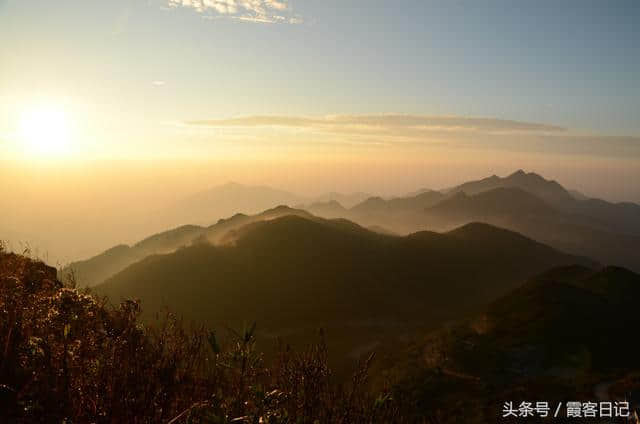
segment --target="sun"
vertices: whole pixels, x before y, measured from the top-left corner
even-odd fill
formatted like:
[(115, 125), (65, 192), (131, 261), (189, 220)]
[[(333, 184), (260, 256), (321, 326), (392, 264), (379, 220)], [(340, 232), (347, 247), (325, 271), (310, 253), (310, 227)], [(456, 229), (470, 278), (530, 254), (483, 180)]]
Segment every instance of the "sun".
[(57, 155), (66, 153), (69, 147), (70, 135), (70, 130), (68, 117), (63, 108), (55, 105), (41, 105), (25, 110), (21, 115), (18, 130), (18, 134), (25, 148), (31, 153), (36, 154)]

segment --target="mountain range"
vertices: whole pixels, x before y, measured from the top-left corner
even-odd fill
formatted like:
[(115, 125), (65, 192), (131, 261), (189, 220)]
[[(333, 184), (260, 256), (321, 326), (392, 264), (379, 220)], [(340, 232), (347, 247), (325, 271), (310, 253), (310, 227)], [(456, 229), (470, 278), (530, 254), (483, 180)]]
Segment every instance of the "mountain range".
[(589, 256), (603, 263), (622, 266), (640, 271), (640, 205), (632, 203), (612, 203), (597, 199), (590, 199), (573, 194), (556, 182), (548, 180), (534, 173), (526, 173), (520, 170), (506, 177), (493, 176), (480, 180), (468, 182), (443, 191), (422, 190), (414, 196), (386, 200), (379, 197), (373, 197), (347, 210), (336, 202), (310, 205), (306, 208), (316, 215), (328, 217), (342, 217), (367, 226), (373, 226), (401, 234), (423, 230), (444, 231), (471, 222), (483, 222), (515, 231), (570, 253)]
[(252, 216), (238, 213), (227, 219), (221, 219), (216, 223), (207, 227), (194, 225), (186, 225), (153, 235), (131, 246), (125, 245), (119, 245), (109, 249), (102, 253), (86, 260), (73, 262), (60, 270), (59, 275), (62, 280), (66, 280), (72, 276), (78, 285), (91, 287), (97, 285), (131, 265), (151, 255), (164, 254), (173, 252), (180, 248), (196, 243), (218, 243), (223, 236), (229, 231), (259, 220), (265, 220), (287, 215), (304, 215), (311, 216), (306, 211), (280, 206)]
[[(421, 232), (402, 237), (378, 234), (345, 220), (326, 220), (283, 207), (254, 217), (238, 217), (245, 225), (229, 225), (224, 237), (205, 243), (196, 242), (172, 253), (152, 255), (109, 278), (95, 289), (114, 297), (131, 297), (145, 299), (147, 305), (153, 309), (164, 303), (183, 303), (194, 314), (207, 315), (210, 321), (237, 318), (255, 319), (280, 316), (283, 322), (303, 321), (306, 315), (356, 319), (384, 316), (387, 310), (414, 318), (451, 311), (450, 301), (455, 295), (459, 309), (470, 307), (508, 291), (524, 278), (555, 265), (572, 263), (593, 264), (589, 259), (567, 255), (515, 233), (480, 223), (469, 224), (446, 233)], [(219, 226), (231, 223), (221, 222), (202, 235), (221, 234)], [(244, 308), (231, 311), (231, 305), (241, 299)], [(199, 300), (206, 300), (205, 305), (198, 307)], [(392, 306), (404, 305), (400, 312)], [(231, 302), (224, 307), (218, 303)], [(283, 216), (264, 219), (279, 214)]]
[(409, 409), (436, 422), (494, 422), (505, 399), (535, 399), (542, 389), (549, 401), (565, 401), (568, 394), (580, 399), (605, 398), (609, 392), (623, 393), (640, 369), (635, 363), (638, 343), (630, 332), (640, 324), (635, 307), (640, 294), (640, 276), (627, 268), (638, 269), (640, 262), (640, 206), (586, 198), (536, 174), (519, 171), (504, 178), (494, 176), (440, 191), (423, 189), (409, 196), (393, 198), (370, 197), (348, 208), (331, 198), (294, 208), (282, 205), (254, 214), (237, 213), (210, 226), (186, 225), (151, 236), (131, 246), (121, 245), (60, 270), (60, 275), (74, 275), (81, 285), (92, 285), (92, 291), (116, 304), (128, 298), (140, 299), (145, 321), (167, 308), (185, 319), (213, 327), (238, 328), (249, 323), (258, 322), (258, 342), (268, 356), (276, 338), (300, 346), (309, 342), (317, 328), (322, 328), (333, 353), (332, 365), (338, 376), (344, 376), (352, 360), (376, 350), (381, 359), (374, 370), (374, 384), (394, 384), (395, 396), (409, 404)]
[(169, 208), (169, 213), (175, 216), (174, 223), (208, 225), (213, 221), (240, 213), (245, 214), (254, 214), (281, 204), (294, 205), (306, 202), (306, 198), (290, 192), (265, 186), (257, 186), (245, 185), (233, 182), (229, 182), (186, 197), (177, 202)]
[[(555, 181), (549, 181), (536, 174), (518, 171), (504, 178), (495, 176), (467, 183), (442, 191), (424, 189), (411, 196), (387, 199), (372, 196), (348, 209), (336, 200), (324, 200), (303, 205), (304, 210), (276, 208), (254, 215), (237, 214), (208, 226), (187, 225), (154, 235), (131, 246), (116, 246), (90, 259), (72, 263), (63, 270), (63, 276), (73, 269), (80, 285), (96, 285), (128, 266), (152, 254), (169, 253), (203, 238), (213, 242), (227, 231), (251, 222), (293, 213), (300, 215), (306, 210), (319, 217), (348, 219), (376, 232), (384, 234), (408, 234), (419, 231), (447, 231), (470, 222), (483, 222), (514, 231), (569, 253), (590, 257), (604, 264), (624, 266), (636, 270), (640, 270), (640, 206), (632, 203), (611, 203), (595, 199), (578, 198)], [(200, 205), (202, 217), (208, 208), (219, 211), (219, 205), (228, 205), (230, 210), (248, 202), (254, 194), (268, 205), (279, 200), (297, 202), (305, 200), (289, 193), (262, 187), (249, 187), (231, 183), (195, 197), (187, 209), (194, 210), (192, 203)], [(339, 193), (327, 194), (324, 199), (340, 198)], [(365, 194), (357, 193), (345, 196), (353, 200)]]
[(291, 192), (266, 186), (246, 185), (233, 182), (229, 182), (183, 198), (168, 206), (163, 210), (156, 211), (159, 220), (173, 226), (178, 226), (182, 224), (209, 225), (213, 221), (231, 216), (238, 213), (253, 214), (281, 205), (296, 207), (315, 202), (326, 202), (335, 201), (350, 208), (371, 196), (365, 192), (347, 193), (329, 192), (313, 197), (302, 196)]
[(276, 218), (236, 217), (248, 224), (238, 226), (234, 225), (213, 243), (202, 238), (171, 253), (151, 255), (125, 268), (92, 290), (116, 303), (128, 298), (140, 299), (147, 319), (166, 308), (188, 319), (216, 328), (227, 327), (237, 328), (247, 323), (258, 321), (263, 344), (271, 346), (275, 337), (285, 337), (289, 343), (307, 343), (316, 328), (324, 327), (337, 361), (335, 368), (342, 369), (350, 363), (348, 359), (364, 354), (379, 344), (435, 327), (449, 320), (470, 314), (518, 286), (529, 277), (551, 267), (568, 264), (597, 265), (589, 259), (568, 255), (516, 233), (481, 223), (472, 223), (445, 233), (420, 232), (405, 236), (394, 236), (377, 233), (346, 220), (326, 220), (282, 207), (270, 214), (292, 212)]

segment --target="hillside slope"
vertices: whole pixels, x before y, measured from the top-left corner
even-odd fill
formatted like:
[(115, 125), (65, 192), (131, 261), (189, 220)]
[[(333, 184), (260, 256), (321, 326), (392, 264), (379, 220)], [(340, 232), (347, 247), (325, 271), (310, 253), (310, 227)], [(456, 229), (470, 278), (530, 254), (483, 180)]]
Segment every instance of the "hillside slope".
[(529, 237), (570, 253), (591, 257), (603, 263), (627, 267), (636, 270), (640, 270), (640, 236), (614, 233), (602, 223), (587, 216), (565, 211), (554, 206), (530, 193), (518, 188), (498, 188), (471, 195), (459, 191), (451, 197), (426, 210), (424, 219), (436, 228), (451, 228), (472, 221), (480, 221), (525, 234)]
[[(611, 267), (595, 270), (580, 266), (559, 267), (538, 275), (526, 284), (493, 303), (474, 318), (432, 333), (402, 352), (395, 351), (388, 360), (390, 365), (385, 374), (394, 378), (398, 384), (397, 396), (405, 399), (417, 410), (433, 412), (440, 409), (443, 422), (465, 422), (494, 423), (505, 401), (520, 399), (536, 400), (542, 397), (550, 403), (571, 399), (592, 400), (597, 395), (613, 401), (630, 400), (637, 403), (640, 385), (638, 378), (628, 379), (640, 370), (636, 357), (640, 344), (632, 332), (640, 323), (636, 310), (640, 292), (640, 275), (621, 268)], [(625, 382), (626, 393), (598, 389), (603, 381), (612, 387), (617, 380)], [(457, 399), (465, 399), (470, 408), (459, 408)]]
[[(170, 254), (152, 256), (127, 268), (94, 289), (116, 302), (125, 297), (139, 298), (149, 313), (166, 306), (183, 315), (215, 326), (256, 321), (270, 334), (294, 333), (318, 327), (331, 328), (348, 338), (344, 341), (351, 349), (356, 344), (379, 341), (386, 334), (407, 331), (413, 326), (430, 326), (475, 310), (515, 287), (529, 276), (557, 265), (578, 263), (592, 265), (590, 260), (567, 255), (515, 233), (482, 224), (471, 224), (449, 233), (420, 232), (404, 237), (387, 236), (369, 231), (348, 221), (311, 219), (298, 216), (287, 216), (267, 221), (256, 222), (229, 233), (222, 245), (200, 244), (180, 249)], [(355, 336), (350, 327), (359, 328)]]
[(480, 180), (467, 182), (451, 189), (448, 193), (456, 193), (463, 192), (471, 196), (500, 188), (516, 188), (531, 194), (544, 201), (556, 209), (574, 215), (589, 219), (596, 228), (622, 234), (640, 236), (640, 205), (632, 203), (612, 203), (603, 200), (577, 197), (557, 182), (552, 180), (548, 180), (533, 172), (527, 173), (520, 170), (506, 177), (493, 176)]
[(123, 245), (116, 246), (94, 257), (81, 261), (74, 262), (63, 268), (59, 273), (59, 277), (64, 280), (72, 273), (79, 286), (95, 286), (121, 271), (130, 265), (152, 255), (170, 253), (180, 248), (196, 243), (217, 243), (227, 232), (256, 221), (271, 219), (286, 215), (293, 215), (310, 216), (307, 212), (283, 206), (279, 206), (251, 216), (238, 213), (227, 219), (220, 219), (216, 224), (206, 227), (187, 225), (153, 235), (131, 246)]
[(406, 197), (387, 200), (373, 197), (349, 209), (328, 205), (310, 205), (311, 210), (322, 217), (343, 217), (369, 227), (381, 227), (400, 235), (423, 230), (443, 231), (472, 222), (483, 222), (515, 231), (566, 252), (592, 257), (600, 262), (627, 267), (640, 272), (640, 205), (629, 203), (612, 203), (573, 194), (558, 183), (531, 172), (519, 171), (505, 177), (493, 176), (475, 181), (470, 181), (442, 192), (422, 190)]

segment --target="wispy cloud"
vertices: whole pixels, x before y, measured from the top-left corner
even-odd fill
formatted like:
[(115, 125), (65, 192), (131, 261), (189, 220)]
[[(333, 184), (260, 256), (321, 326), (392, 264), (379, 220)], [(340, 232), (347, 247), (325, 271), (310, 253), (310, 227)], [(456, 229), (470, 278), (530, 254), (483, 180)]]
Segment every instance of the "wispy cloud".
[(339, 115), (320, 117), (277, 116), (252, 116), (227, 119), (199, 120), (185, 121), (189, 125), (216, 127), (291, 127), (345, 133), (401, 133), (411, 135), (418, 135), (425, 132), (437, 130), (442, 131), (468, 131), (488, 133), (553, 133), (565, 131), (562, 127), (546, 124), (487, 118), (480, 118), (453, 116), (438, 116), (388, 114), (384, 115)]
[(585, 133), (555, 125), (491, 118), (394, 114), (378, 115), (339, 115), (315, 117), (295, 116), (249, 116), (225, 119), (188, 120), (179, 124), (185, 127), (204, 130), (210, 129), (218, 136), (233, 134), (236, 139), (259, 136), (269, 143), (275, 140), (303, 141), (312, 139), (323, 143), (380, 146), (404, 145), (443, 146), (474, 149), (563, 154), (601, 155), (631, 158), (640, 156), (640, 137), (631, 136), (621, 137)]
[(290, 5), (287, 0), (168, 0), (168, 7), (184, 7), (193, 9), (209, 18), (228, 18), (247, 22), (270, 23), (280, 23), (299, 24), (303, 22), (302, 18), (294, 13)]

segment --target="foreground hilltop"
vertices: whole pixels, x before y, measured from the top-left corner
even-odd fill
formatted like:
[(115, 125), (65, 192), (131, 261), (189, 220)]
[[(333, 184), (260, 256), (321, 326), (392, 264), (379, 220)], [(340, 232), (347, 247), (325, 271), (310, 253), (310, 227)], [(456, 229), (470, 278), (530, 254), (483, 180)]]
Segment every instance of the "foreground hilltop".
[[(203, 331), (187, 332), (176, 319), (143, 324), (139, 319), (140, 303), (128, 300), (113, 308), (85, 293), (65, 287), (56, 277), (54, 269), (24, 257), (0, 252), (0, 342), (4, 349), (0, 371), (0, 420), (9, 422), (66, 421), (166, 422), (174, 419), (226, 421), (233, 417), (275, 421), (372, 423), (379, 422), (441, 423), (466, 422), (493, 423), (500, 416), (505, 400), (629, 400), (631, 411), (637, 406), (640, 369), (636, 357), (638, 343), (631, 331), (640, 324), (636, 304), (640, 294), (640, 275), (613, 266), (597, 270), (577, 264), (549, 270), (517, 287), (470, 318), (440, 326), (423, 336), (424, 330), (415, 327), (410, 337), (393, 339), (378, 329), (374, 334), (382, 340), (373, 346), (381, 359), (372, 364), (373, 388), (365, 383), (370, 360), (363, 362), (344, 392), (327, 365), (327, 349), (321, 342), (298, 355), (287, 348), (277, 351), (271, 364), (256, 349), (255, 326), (231, 335), (228, 345), (221, 345), (216, 333)], [(333, 246), (332, 236), (317, 239), (318, 223), (298, 217), (283, 217), (274, 221), (255, 223), (238, 231), (224, 246), (208, 248), (241, 252), (252, 262), (262, 255), (264, 247), (286, 248), (288, 238), (281, 236), (283, 229), (306, 236), (297, 246), (301, 253), (293, 259), (305, 258), (304, 245)], [(483, 246), (494, 255), (508, 247), (532, 248), (538, 255), (550, 249), (518, 235), (484, 225), (470, 225), (444, 235), (423, 232), (407, 238), (393, 238), (394, 243), (439, 246), (443, 240), (459, 245)], [(236, 292), (234, 307), (248, 310), (261, 302), (261, 314), (287, 308), (288, 303), (264, 296), (259, 279), (249, 286), (225, 289)], [(346, 249), (334, 253), (337, 258), (355, 245), (389, 243), (390, 239), (340, 220), (329, 223)], [(380, 296), (368, 297), (365, 290), (344, 295), (342, 304), (362, 308), (363, 303), (379, 306)], [(217, 286), (208, 299), (209, 310), (224, 310), (225, 288)], [(143, 266), (206, 246), (193, 246), (168, 255), (153, 256), (135, 266)], [(362, 340), (363, 328), (341, 321), (349, 339)], [(198, 270), (199, 259), (192, 256), (188, 264)], [(328, 331), (332, 355), (343, 353), (333, 345)], [(326, 298), (316, 295), (319, 313)], [(213, 267), (200, 270), (206, 272), (221, 264), (204, 260)], [(479, 241), (491, 234), (491, 246)], [(158, 291), (166, 289), (166, 281), (159, 280)], [(287, 270), (280, 261), (270, 266)], [(266, 253), (263, 258), (270, 262), (275, 255)], [(431, 301), (423, 299), (426, 314)], [(339, 275), (333, 269), (327, 281)], [(289, 329), (299, 324), (292, 318)], [(194, 287), (182, 286), (183, 293)], [(399, 303), (398, 310), (410, 304)], [(399, 279), (392, 283), (400, 289)], [(303, 306), (315, 308), (310, 301)], [(371, 293), (381, 294), (374, 286)]]
[(387, 392), (373, 393), (366, 390), (366, 363), (358, 367), (351, 386), (343, 389), (332, 384), (331, 371), (327, 365), (327, 350), (323, 343), (310, 346), (300, 354), (283, 348), (271, 363), (267, 363), (255, 348), (254, 331), (251, 327), (234, 337), (229, 345), (221, 345), (215, 333), (202, 330), (188, 331), (172, 317), (144, 327), (138, 319), (140, 304), (128, 300), (113, 309), (94, 297), (63, 286), (56, 278), (55, 269), (18, 255), (5, 253), (0, 249), (0, 393), (0, 422), (147, 422), (340, 422), (367, 423), (406, 422), (399, 406)]
[[(558, 402), (578, 399), (582, 401), (629, 401), (631, 410), (640, 407), (640, 365), (636, 359), (640, 343), (633, 333), (640, 323), (637, 311), (640, 295), (640, 275), (621, 268), (609, 267), (597, 270), (581, 266), (554, 268), (529, 280), (526, 284), (494, 302), (473, 318), (434, 332), (415, 342), (405, 351), (391, 353), (385, 375), (393, 377), (415, 410), (440, 416), (439, 422), (466, 422), (493, 423), (500, 416), (505, 401), (513, 401), (517, 406), (521, 400)], [(457, 399), (465, 399), (468, 408), (457, 408)], [(564, 408), (558, 417), (567, 418)]]

